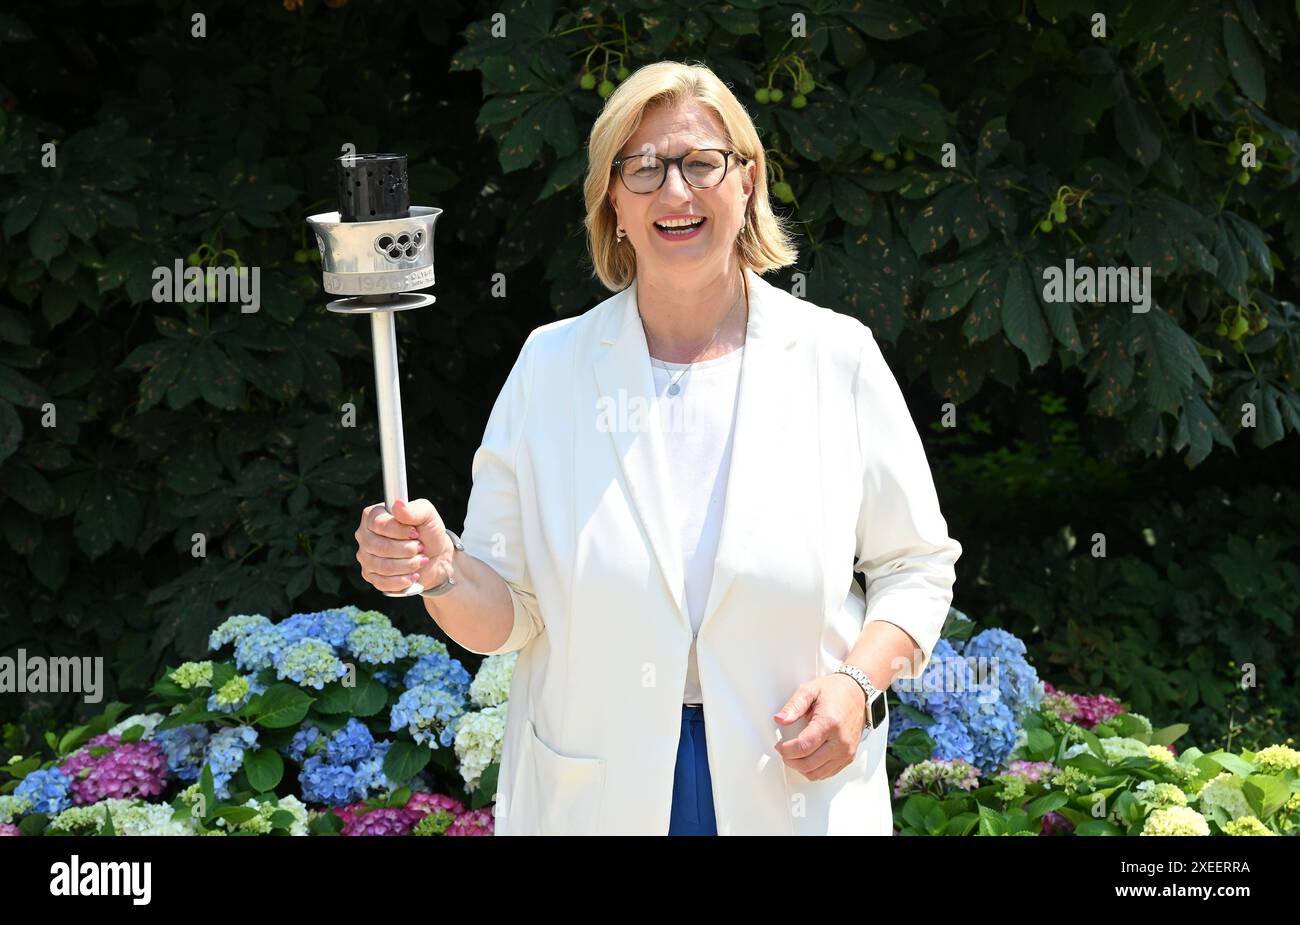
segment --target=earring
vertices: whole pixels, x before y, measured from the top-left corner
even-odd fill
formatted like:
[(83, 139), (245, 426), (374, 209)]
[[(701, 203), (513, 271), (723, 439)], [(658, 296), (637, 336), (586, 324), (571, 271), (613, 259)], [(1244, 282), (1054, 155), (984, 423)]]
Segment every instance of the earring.
[(618, 241), (621, 243), (626, 235), (625, 231), (621, 225), (619, 225), (616, 232)]

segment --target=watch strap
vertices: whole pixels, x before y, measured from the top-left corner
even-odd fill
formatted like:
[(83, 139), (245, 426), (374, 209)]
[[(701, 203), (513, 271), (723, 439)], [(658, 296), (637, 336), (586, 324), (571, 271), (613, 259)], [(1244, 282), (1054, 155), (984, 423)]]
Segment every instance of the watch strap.
[(857, 682), (863, 689), (865, 696), (865, 709), (864, 728), (870, 729), (875, 728), (871, 722), (872, 702), (882, 694), (872, 683), (865, 673), (855, 666), (845, 664), (836, 669), (836, 673), (842, 673), (847, 675)]
[[(446, 593), (454, 588), (457, 583), (454, 576), (449, 576), (443, 583), (433, 588), (425, 589), (421, 591), (421, 595), (427, 597), (435, 597)], [(465, 548), (458, 535), (449, 529), (444, 528), (445, 532), (452, 541), (455, 550), (464, 552)]]

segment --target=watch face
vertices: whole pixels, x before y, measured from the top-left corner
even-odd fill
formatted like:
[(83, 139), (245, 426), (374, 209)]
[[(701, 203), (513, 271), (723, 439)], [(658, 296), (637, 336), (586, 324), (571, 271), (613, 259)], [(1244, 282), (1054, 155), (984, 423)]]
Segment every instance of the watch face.
[(883, 692), (873, 699), (871, 706), (871, 722), (872, 728), (879, 728), (885, 720), (886, 714), (886, 698)]

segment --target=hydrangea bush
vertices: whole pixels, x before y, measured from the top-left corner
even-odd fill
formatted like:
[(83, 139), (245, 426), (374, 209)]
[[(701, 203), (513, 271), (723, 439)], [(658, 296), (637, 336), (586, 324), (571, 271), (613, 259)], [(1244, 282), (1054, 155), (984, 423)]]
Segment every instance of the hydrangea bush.
[[(185, 663), (163, 674), (145, 711), (119, 720), (127, 705), (115, 702), (88, 724), (45, 740), (55, 759), (16, 756), (0, 768), (0, 834), (237, 835), (490, 835), (509, 690), (517, 654), (487, 657), (473, 676), (433, 637), (402, 634), (382, 613), (346, 608), (293, 615), (277, 624), (262, 615), (233, 615), (211, 634), (212, 660)], [(890, 757), (896, 828), (901, 834), (979, 835), (1265, 835), (1300, 834), (1300, 752), (1284, 744), (1235, 753), (1173, 748), (1188, 726), (1160, 728), (1107, 695), (1068, 694), (1039, 679), (1020, 640), (999, 628), (973, 634), (971, 621), (957, 611), (920, 679), (898, 679), (891, 688)]]
[(1154, 729), (1150, 721), (1107, 695), (1069, 694), (1039, 680), (1019, 639), (995, 628), (969, 638), (969, 622), (959, 616), (953, 638), (941, 638), (921, 679), (895, 681), (899, 705), (890, 715), (891, 757), (902, 766), (894, 776), (895, 827), (900, 834), (957, 835), (1300, 835), (1300, 752), (1283, 744), (1237, 754), (1220, 749), (1208, 754), (1192, 746), (1179, 753), (1172, 744), (1189, 730), (1185, 723)]
[(313, 613), (297, 613), (277, 623), (262, 615), (232, 615), (210, 634), (213, 659), (185, 663), (167, 671), (151, 690), (156, 699), (142, 712), (120, 719), (128, 705), (114, 702), (90, 723), (46, 740), (54, 759), (15, 755), (0, 771), (0, 834), (291, 834), (492, 835), (492, 809), (504, 730), (504, 710), (517, 654), (487, 657), (474, 677), (431, 636), (402, 633), (382, 613), (345, 607)]

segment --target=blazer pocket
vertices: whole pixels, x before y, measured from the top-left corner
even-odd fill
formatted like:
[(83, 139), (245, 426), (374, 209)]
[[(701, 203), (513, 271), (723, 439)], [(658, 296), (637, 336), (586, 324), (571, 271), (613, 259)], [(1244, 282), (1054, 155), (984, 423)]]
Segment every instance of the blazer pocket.
[(606, 772), (606, 760), (597, 758), (568, 756), (555, 751), (539, 737), (532, 721), (527, 719), (526, 725), (534, 772), (526, 790), (532, 798), (533, 809), (539, 824), (539, 835), (596, 835), (600, 819)]

